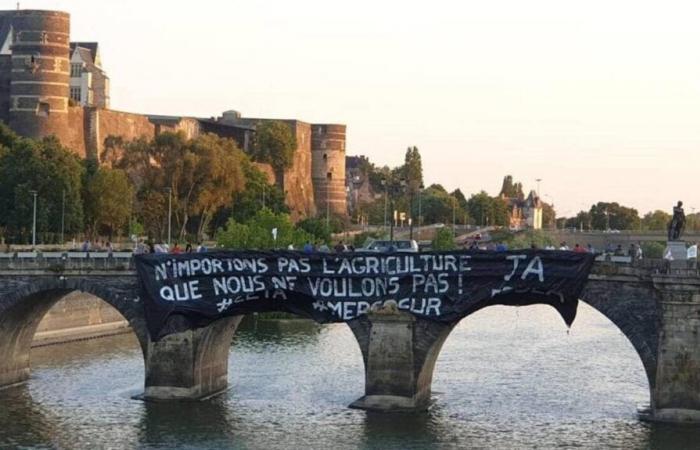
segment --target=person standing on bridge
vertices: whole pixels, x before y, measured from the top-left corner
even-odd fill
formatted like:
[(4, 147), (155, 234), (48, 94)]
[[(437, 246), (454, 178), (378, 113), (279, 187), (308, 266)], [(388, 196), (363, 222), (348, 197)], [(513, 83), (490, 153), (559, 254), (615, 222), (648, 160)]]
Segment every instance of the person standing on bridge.
[(694, 269), (697, 267), (697, 260), (698, 250), (697, 243), (691, 243), (693, 244), (689, 246), (687, 250), (687, 258), (690, 262), (691, 267)]

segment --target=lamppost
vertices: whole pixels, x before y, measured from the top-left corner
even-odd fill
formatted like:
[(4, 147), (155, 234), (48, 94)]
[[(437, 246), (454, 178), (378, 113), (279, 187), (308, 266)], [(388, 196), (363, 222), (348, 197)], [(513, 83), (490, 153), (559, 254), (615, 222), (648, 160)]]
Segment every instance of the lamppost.
[(29, 193), (33, 195), (33, 213), (32, 236), (32, 247), (36, 247), (36, 218), (37, 202), (37, 198), (38, 192), (35, 190), (30, 190)]
[(64, 238), (65, 220), (65, 189), (63, 189), (62, 194), (62, 203), (61, 224), (61, 244), (63, 245), (65, 242)]
[(387, 223), (388, 201), (388, 184), (386, 179), (384, 179), (380, 181), (383, 187), (384, 185), (384, 217), (383, 232), (387, 231), (386, 230)]
[(170, 249), (171, 243), (171, 239), (172, 211), (172, 188), (167, 186), (166, 190), (168, 193), (168, 246)]
[[(395, 212), (395, 203), (394, 198), (396, 194), (404, 189), (406, 185), (406, 181), (402, 178), (398, 185), (394, 184), (390, 188), (389, 193), (391, 196), (391, 202), (390, 200), (392, 213), (393, 215)], [(393, 243), (394, 239), (394, 226), (395, 220), (392, 220), (390, 224), (390, 242)]]
[(409, 239), (413, 241), (413, 201), (414, 193), (410, 186), (408, 186), (409, 194), (409, 213), (410, 211), (409, 218)]
[(266, 192), (265, 185), (263, 182), (262, 191), (262, 207), (264, 210), (265, 206), (265, 198)]
[(453, 237), (457, 236), (456, 235), (456, 210), (455, 206), (456, 200), (453, 194), (449, 197), (452, 199), (452, 225)]
[(327, 172), (326, 196), (326, 224), (328, 228), (330, 225), (330, 183), (332, 179), (332, 172)]
[(422, 214), (422, 192), (424, 188), (424, 184), (420, 184), (418, 194), (418, 209), (419, 231), (419, 235), (422, 236), (423, 217)]

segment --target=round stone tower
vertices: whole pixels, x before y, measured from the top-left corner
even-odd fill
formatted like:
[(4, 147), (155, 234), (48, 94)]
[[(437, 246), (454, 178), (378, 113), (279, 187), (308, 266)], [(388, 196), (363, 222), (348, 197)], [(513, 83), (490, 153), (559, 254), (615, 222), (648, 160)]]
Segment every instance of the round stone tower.
[(312, 140), (311, 144), (312, 156), (312, 178), (316, 205), (320, 216), (325, 216), (327, 210), (334, 215), (347, 216), (347, 201), (345, 185), (345, 158), (346, 126), (339, 124), (312, 124)]
[(28, 10), (19, 10), (13, 13), (12, 25), (14, 34), (11, 50), (12, 56), (12, 68), (10, 92), (9, 126), (20, 135), (36, 138), (54, 134), (60, 137), (68, 132), (68, 113), (70, 73), (69, 42), (69, 32), (70, 18), (68, 13), (56, 11)]

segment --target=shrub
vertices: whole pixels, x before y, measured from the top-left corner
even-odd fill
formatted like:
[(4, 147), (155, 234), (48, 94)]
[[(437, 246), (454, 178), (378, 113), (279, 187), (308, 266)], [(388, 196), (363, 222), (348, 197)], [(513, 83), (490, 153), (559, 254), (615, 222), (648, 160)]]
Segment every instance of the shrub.
[(435, 236), (432, 242), (432, 246), (433, 250), (453, 250), (456, 248), (453, 234), (451, 229), (447, 228), (441, 228), (436, 231)]

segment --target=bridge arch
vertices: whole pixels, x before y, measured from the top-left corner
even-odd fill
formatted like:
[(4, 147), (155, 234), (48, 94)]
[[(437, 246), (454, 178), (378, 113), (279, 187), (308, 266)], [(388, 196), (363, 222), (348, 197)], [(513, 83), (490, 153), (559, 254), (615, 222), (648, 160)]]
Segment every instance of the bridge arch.
[(108, 281), (105, 277), (85, 278), (69, 278), (57, 276), (19, 278), (8, 290), (0, 295), (0, 387), (25, 381), (30, 376), (30, 352), (35, 333), (42, 319), (55, 304), (69, 293), (78, 291), (93, 295), (113, 307), (127, 320), (138, 340), (144, 356), (148, 353), (148, 336), (141, 306), (135, 295), (134, 282), (130, 279)]
[[(393, 314), (372, 314), (349, 322), (362, 351), (366, 374), (365, 396), (351, 405), (358, 408), (384, 410), (409, 409), (425, 409), (430, 403), (433, 374), (440, 351), (454, 328), (463, 318), (451, 323), (443, 323), (415, 317), (407, 313), (399, 311)], [(591, 306), (614, 324), (625, 336), (635, 349), (645, 370), (650, 390), (651, 407), (654, 407), (654, 391), (656, 384), (657, 355), (660, 315), (658, 294), (651, 284), (640, 283), (632, 284), (607, 280), (590, 280), (581, 295), (581, 301)]]

